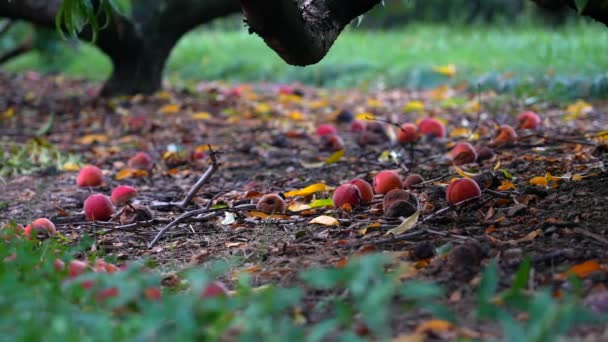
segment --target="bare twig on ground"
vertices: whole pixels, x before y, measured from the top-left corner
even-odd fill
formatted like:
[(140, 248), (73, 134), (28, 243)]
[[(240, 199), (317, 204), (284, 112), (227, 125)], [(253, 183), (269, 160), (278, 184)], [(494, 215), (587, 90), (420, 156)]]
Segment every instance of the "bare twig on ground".
[(209, 145), (211, 164), (205, 172), (193, 186), (189, 191), (183, 200), (179, 202), (167, 202), (154, 203), (150, 206), (156, 209), (161, 208), (166, 208), (177, 207), (182, 209), (186, 207), (191, 203), (193, 198), (203, 185), (208, 182), (211, 177), (218, 169), (220, 165), (217, 160), (217, 156), (218, 152), (214, 151)]

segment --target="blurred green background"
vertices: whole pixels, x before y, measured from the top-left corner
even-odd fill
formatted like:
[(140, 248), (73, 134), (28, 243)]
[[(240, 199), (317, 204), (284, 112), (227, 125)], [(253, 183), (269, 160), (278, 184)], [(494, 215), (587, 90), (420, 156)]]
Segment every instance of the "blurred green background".
[[(265, 81), (283, 83), (300, 82), (316, 86), (373, 88), (390, 87), (431, 88), (443, 83), (454, 84), (466, 81), (471, 85), (530, 95), (544, 94), (562, 98), (591, 97), (608, 95), (608, 58), (608, 31), (605, 26), (580, 17), (574, 11), (563, 8), (541, 9), (528, 0), (387, 0), (384, 4), (353, 23), (339, 39), (326, 58), (317, 65), (304, 68), (288, 66), (256, 36), (249, 35), (239, 16), (219, 19), (186, 35), (174, 50), (166, 70), (166, 78), (177, 85), (205, 80), (224, 80), (230, 82)], [(88, 44), (61, 40), (54, 31), (35, 29), (35, 50), (5, 64), (4, 69), (13, 72), (36, 70), (46, 73), (64, 72), (70, 76), (102, 81), (112, 69), (108, 59)], [(0, 50), (12, 47), (33, 28), (25, 24), (18, 24), (0, 40)], [(456, 66), (456, 74), (451, 77), (433, 71), (434, 67), (450, 65)]]

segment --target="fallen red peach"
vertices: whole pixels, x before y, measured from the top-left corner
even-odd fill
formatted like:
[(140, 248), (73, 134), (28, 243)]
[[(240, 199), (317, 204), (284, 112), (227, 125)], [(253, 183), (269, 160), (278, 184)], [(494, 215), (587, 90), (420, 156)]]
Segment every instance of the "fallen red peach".
[(128, 166), (133, 169), (147, 170), (151, 170), (153, 167), (153, 162), (151, 157), (148, 153), (144, 152), (138, 152), (132, 157), (128, 160)]
[(477, 158), (477, 153), (474, 147), (470, 143), (462, 142), (464, 143), (459, 143), (454, 146), (450, 153), (452, 160), (455, 165), (460, 165), (469, 163), (473, 163)]
[(349, 129), (353, 132), (362, 132), (366, 130), (366, 125), (364, 121), (358, 120), (356, 120), (351, 123), (351, 128)]
[(376, 121), (367, 121), (366, 124), (365, 128), (366, 132), (369, 132), (374, 133), (378, 135), (383, 138), (387, 137), (386, 125), (383, 123)]
[(259, 199), (256, 205), (256, 209), (263, 212), (268, 213), (281, 213), (285, 212), (286, 208), (285, 202), (283, 198), (277, 194), (266, 194)]
[(68, 265), (68, 273), (70, 277), (74, 278), (86, 272), (89, 266), (86, 262), (78, 260), (72, 260)]
[(417, 174), (411, 174), (407, 176), (403, 183), (403, 187), (406, 188), (410, 188), (414, 185), (424, 182), (424, 178), (421, 175)]
[(55, 270), (59, 272), (64, 270), (65, 268), (65, 262), (62, 260), (57, 258), (57, 259), (54, 260), (53, 266)]
[(222, 297), (227, 296), (229, 293), (227, 288), (222, 282), (218, 281), (214, 281), (206, 286), (202, 291), (200, 295), (201, 298)]
[(466, 178), (462, 178), (453, 180), (448, 186), (446, 194), (446, 198), (449, 203), (453, 205), (469, 199), (481, 196), (481, 190), (478, 184), (474, 180)]
[(38, 218), (28, 225), (24, 230), (25, 236), (30, 237), (33, 232), (37, 234), (40, 233), (45, 233), (49, 235), (53, 235), (56, 234), (56, 227), (51, 221), (46, 218)]
[(532, 130), (536, 129), (540, 126), (541, 122), (541, 118), (534, 112), (530, 111), (525, 111), (518, 116), (518, 122), (519, 128), (528, 129), (532, 129)]
[(403, 123), (397, 131), (397, 138), (398, 142), (403, 143), (412, 143), (417, 141), (418, 139), (418, 130), (417, 126), (411, 123)]
[(360, 197), (362, 203), (370, 203), (373, 199), (374, 194), (373, 191), (371, 184), (364, 180), (360, 178), (359, 178), (349, 181), (349, 183), (354, 185), (358, 188)]
[(112, 191), (111, 198), (112, 203), (117, 206), (123, 205), (127, 203), (133, 199), (137, 194), (136, 189), (130, 186), (122, 185), (117, 187)]
[(332, 135), (336, 135), (338, 132), (336, 128), (333, 125), (329, 124), (322, 124), (318, 126), (316, 131), (316, 135), (321, 136)]
[(436, 119), (431, 117), (421, 120), (418, 124), (418, 131), (423, 135), (429, 135), (438, 138), (442, 138), (446, 136), (446, 129), (444, 124)]
[(117, 287), (112, 287), (105, 289), (101, 290), (97, 296), (97, 300), (102, 301), (113, 297), (117, 297), (119, 293), (119, 291)]
[(152, 300), (156, 301), (160, 300), (162, 295), (161, 290), (157, 287), (149, 287), (144, 290), (144, 295), (148, 300)]
[(406, 217), (410, 217), (412, 215), (417, 211), (417, 207), (416, 207), (411, 203), (407, 201), (403, 200), (400, 200), (393, 202), (384, 208), (384, 216), (388, 218)]
[(352, 184), (343, 184), (338, 186), (334, 192), (332, 199), (335, 208), (341, 208), (347, 204), (353, 207), (359, 206), (361, 203), (361, 196), (358, 187)]
[(399, 201), (406, 201), (417, 207), (418, 201), (414, 194), (408, 191), (401, 189), (393, 189), (385, 194), (383, 198), (383, 207), (385, 208), (389, 207), (393, 203)]
[(114, 213), (114, 209), (111, 200), (106, 196), (102, 194), (92, 194), (85, 200), (84, 205), (84, 211), (85, 215), (89, 220), (94, 221), (106, 221), (110, 219)]
[(77, 187), (93, 187), (100, 186), (103, 182), (104, 178), (101, 169), (96, 166), (92, 165), (86, 165), (81, 168), (77, 177)]
[(394, 171), (390, 170), (385, 170), (380, 172), (375, 176), (373, 180), (373, 184), (374, 192), (378, 194), (383, 194), (388, 192), (394, 189), (401, 189), (403, 185), (402, 180), (398, 173)]
[(517, 138), (517, 134), (515, 130), (509, 125), (502, 125), (499, 129), (498, 133), (494, 140), (495, 143), (500, 144), (509, 143), (514, 142)]
[(333, 134), (329, 135), (325, 135), (321, 137), (321, 149), (324, 150), (334, 152), (344, 149), (344, 143), (341, 137), (336, 134)]
[(484, 146), (477, 149), (477, 159), (478, 161), (482, 161), (490, 159), (494, 157), (494, 151), (490, 148), (486, 146)]

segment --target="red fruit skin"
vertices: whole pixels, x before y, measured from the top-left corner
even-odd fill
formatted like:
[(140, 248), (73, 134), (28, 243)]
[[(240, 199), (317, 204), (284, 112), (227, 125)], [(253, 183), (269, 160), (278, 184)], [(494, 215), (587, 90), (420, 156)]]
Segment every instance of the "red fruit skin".
[(102, 259), (98, 259), (93, 267), (93, 271), (95, 272), (102, 273), (109, 273), (109, 274), (117, 272), (120, 270), (117, 266), (111, 263), (108, 263)]
[(68, 272), (70, 277), (73, 278), (77, 277), (82, 274), (86, 272), (88, 268), (88, 263), (78, 260), (73, 260), (69, 263), (68, 268)]
[(316, 131), (316, 135), (321, 136), (332, 135), (336, 135), (338, 132), (336, 128), (332, 125), (328, 124), (322, 124), (318, 126)]
[(433, 136), (437, 138), (442, 138), (446, 136), (446, 130), (445, 125), (436, 119), (432, 118), (425, 118), (419, 122), (418, 127), (420, 134), (425, 135), (429, 135)]
[(342, 184), (336, 188), (332, 197), (335, 208), (342, 208), (345, 204), (349, 204), (351, 207), (355, 207), (361, 205), (361, 196), (358, 187), (352, 184)]
[(132, 157), (128, 160), (128, 166), (133, 169), (150, 170), (154, 167), (151, 156), (148, 153), (144, 152), (138, 152)]
[(118, 288), (114, 287), (109, 288), (105, 289), (104, 289), (100, 291), (97, 297), (98, 301), (103, 301), (108, 299), (114, 297), (118, 296), (119, 292)]
[(89, 220), (94, 221), (106, 221), (110, 219), (113, 215), (114, 211), (112, 203), (108, 197), (102, 194), (93, 194), (86, 199), (84, 203), (84, 209), (85, 215)]
[(541, 122), (541, 118), (534, 112), (530, 111), (526, 111), (522, 113), (518, 116), (518, 118), (519, 128), (526, 129), (532, 129), (532, 130), (536, 129), (540, 126)]
[(471, 198), (477, 197), (481, 196), (481, 190), (478, 184), (474, 180), (466, 178), (462, 178), (453, 180), (448, 186), (446, 194), (446, 198), (449, 203), (453, 205)]
[(358, 188), (360, 197), (362, 203), (369, 203), (373, 200), (374, 194), (371, 184), (364, 180), (359, 178), (349, 181), (349, 184), (353, 184), (354, 185)]
[(352, 122), (350, 130), (353, 132), (362, 132), (366, 130), (366, 124), (364, 121), (356, 120)]
[(412, 143), (417, 141), (418, 139), (418, 130), (417, 126), (411, 123), (403, 123), (397, 131), (397, 140), (401, 143)]
[(78, 175), (76, 183), (78, 187), (95, 187), (100, 186), (103, 182), (104, 177), (101, 170), (97, 166), (91, 165), (86, 165), (81, 168)]
[(158, 301), (161, 299), (162, 295), (161, 290), (157, 287), (150, 287), (144, 290), (144, 296), (149, 300)]
[(333, 134), (331, 135), (325, 135), (321, 137), (321, 145), (322, 143), (321, 149), (324, 150), (334, 152), (344, 149), (344, 143), (342, 139), (339, 135)]
[(424, 182), (424, 178), (418, 174), (411, 174), (407, 176), (403, 183), (403, 187), (406, 188), (410, 188), (414, 185)]
[(117, 206), (125, 204), (135, 197), (137, 196), (137, 192), (135, 188), (125, 185), (121, 185), (116, 188), (112, 191), (111, 198), (112, 203)]
[(268, 213), (284, 213), (286, 209), (286, 204), (282, 197), (277, 194), (266, 194), (259, 199), (256, 205), (256, 209), (263, 212)]
[(495, 139), (495, 143), (505, 143), (514, 142), (517, 138), (517, 134), (515, 130), (509, 125), (502, 125), (499, 129), (498, 134)]
[(465, 142), (463, 143), (459, 143), (454, 146), (450, 153), (450, 155), (455, 165), (459, 165), (476, 162), (477, 157), (477, 153), (475, 149), (471, 144)]
[(46, 218), (39, 218), (35, 220), (29, 225), (33, 231), (45, 231), (49, 234), (52, 235), (56, 234), (56, 228), (54, 224), (49, 220)]
[(214, 281), (206, 286), (202, 291), (200, 295), (201, 298), (205, 298), (220, 297), (228, 296), (229, 293), (227, 288), (223, 283), (218, 281)]
[(404, 186), (401, 178), (397, 172), (389, 170), (385, 170), (380, 172), (374, 177), (373, 184), (374, 192), (378, 194), (384, 194), (394, 189), (400, 189)]
[(60, 272), (64, 270), (65, 268), (65, 263), (60, 259), (55, 259), (54, 264), (53, 262), (54, 269), (58, 272)]

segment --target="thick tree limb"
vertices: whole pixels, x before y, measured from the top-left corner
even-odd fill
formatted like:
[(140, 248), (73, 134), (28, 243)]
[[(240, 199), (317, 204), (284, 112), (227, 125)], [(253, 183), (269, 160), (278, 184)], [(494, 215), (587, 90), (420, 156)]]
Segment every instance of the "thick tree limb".
[(247, 23), (251, 31), (262, 37), (266, 43), (270, 47), (284, 60), (289, 64), (303, 66), (317, 63), (325, 56), (345, 26), (358, 16), (366, 13), (382, 0), (240, 0)]

